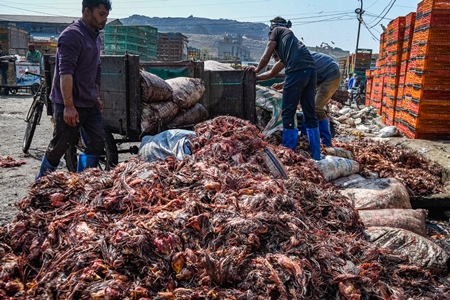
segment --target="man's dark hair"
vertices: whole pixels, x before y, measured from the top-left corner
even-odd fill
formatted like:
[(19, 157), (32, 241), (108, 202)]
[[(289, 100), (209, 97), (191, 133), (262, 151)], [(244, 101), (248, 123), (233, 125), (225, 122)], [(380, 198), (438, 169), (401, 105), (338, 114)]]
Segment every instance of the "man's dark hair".
[(106, 9), (110, 11), (112, 7), (111, 1), (109, 0), (83, 0), (82, 3), (82, 12), (83, 12), (85, 8), (89, 8), (91, 10), (94, 8), (98, 7), (102, 4), (104, 5)]
[(288, 28), (291, 28), (292, 24), (291, 21), (287, 21), (283, 18), (278, 16), (271, 20), (270, 19), (271, 25), (271, 29), (275, 27), (280, 26)]

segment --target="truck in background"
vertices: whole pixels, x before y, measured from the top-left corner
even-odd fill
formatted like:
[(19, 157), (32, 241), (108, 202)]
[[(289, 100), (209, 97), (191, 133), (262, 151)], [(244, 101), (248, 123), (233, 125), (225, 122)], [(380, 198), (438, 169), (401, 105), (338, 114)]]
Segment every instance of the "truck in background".
[(28, 50), (28, 45), (30, 38), (28, 31), (15, 26), (10, 26), (6, 27), (0, 27), (0, 49), (2, 49), (3, 55), (14, 55), (25, 56)]

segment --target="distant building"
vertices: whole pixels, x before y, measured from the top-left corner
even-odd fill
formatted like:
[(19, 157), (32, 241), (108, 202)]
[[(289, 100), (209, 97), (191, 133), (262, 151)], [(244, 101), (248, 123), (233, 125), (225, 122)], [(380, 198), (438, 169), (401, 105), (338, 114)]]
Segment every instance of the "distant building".
[[(30, 33), (31, 41), (54, 41), (58, 38), (60, 34), (67, 26), (80, 19), (81, 17), (42, 16), (20, 15), (4, 15), (0, 14), (0, 26), (16, 26), (26, 30)], [(108, 25), (122, 25), (119, 19), (109, 20)]]
[(158, 60), (163, 61), (184, 61), (188, 60), (188, 38), (184, 35), (178, 32), (177, 33), (171, 32), (169, 33), (158, 33), (157, 58)]
[(188, 46), (188, 59), (191, 60), (196, 60), (201, 59), (201, 56), (200, 49)]
[(240, 35), (236, 35), (232, 36), (225, 33), (223, 41), (220, 41), (218, 47), (218, 53), (219, 59), (223, 59), (238, 58), (241, 60), (246, 60), (250, 59), (250, 52), (248, 48), (243, 45), (243, 37)]

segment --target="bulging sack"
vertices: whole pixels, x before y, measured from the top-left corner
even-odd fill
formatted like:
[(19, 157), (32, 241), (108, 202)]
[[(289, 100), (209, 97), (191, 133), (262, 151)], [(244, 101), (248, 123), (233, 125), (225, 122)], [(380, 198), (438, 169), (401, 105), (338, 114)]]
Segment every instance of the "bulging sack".
[(393, 178), (380, 178), (378, 179), (371, 179), (351, 185), (347, 188), (340, 190), (340, 193), (350, 198), (353, 205), (357, 210), (368, 209), (384, 209), (388, 208), (411, 209), (410, 198), (405, 186), (399, 181)]
[(194, 125), (201, 122), (206, 120), (209, 116), (208, 112), (204, 106), (197, 102), (194, 106), (186, 110), (181, 110), (175, 117), (168, 125), (168, 128), (177, 128), (190, 125)]
[(427, 236), (427, 229), (426, 224), (427, 210), (421, 209), (376, 209), (372, 210), (359, 210), (359, 215), (361, 220), (366, 227), (384, 227), (401, 228), (413, 232), (422, 236)]
[(141, 129), (142, 133), (153, 135), (167, 129), (168, 124), (174, 119), (180, 108), (171, 100), (168, 101), (155, 103), (142, 103), (141, 122)]
[(331, 181), (341, 177), (347, 176), (359, 172), (360, 165), (357, 161), (335, 156), (325, 156), (325, 158), (316, 162), (317, 167), (327, 181)]
[(172, 87), (165, 81), (159, 77), (151, 73), (147, 72), (143, 70), (140, 70), (140, 78), (141, 98), (142, 102), (151, 103), (164, 101), (172, 99), (173, 93)]
[(446, 275), (448, 270), (447, 263), (449, 260), (449, 256), (446, 251), (432, 241), (422, 236), (404, 229), (384, 227), (368, 227), (365, 231), (370, 241), (380, 246), (394, 251), (403, 255), (408, 256), (411, 263), (430, 270), (434, 275)]
[(342, 148), (334, 147), (327, 147), (326, 146), (325, 151), (327, 155), (343, 157), (349, 159), (353, 160), (354, 158), (353, 153), (350, 151)]
[(179, 107), (183, 109), (187, 109), (193, 106), (200, 100), (203, 95), (205, 91), (205, 87), (202, 80), (200, 78), (178, 77), (177, 78), (169, 79), (165, 81), (172, 87), (173, 93), (173, 100)]

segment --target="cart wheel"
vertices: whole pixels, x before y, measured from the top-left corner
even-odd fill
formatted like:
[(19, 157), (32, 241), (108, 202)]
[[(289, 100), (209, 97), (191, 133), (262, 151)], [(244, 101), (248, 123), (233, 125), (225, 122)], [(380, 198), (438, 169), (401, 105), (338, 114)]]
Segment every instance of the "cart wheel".
[(35, 96), (26, 118), (25, 121), (27, 123), (22, 143), (22, 152), (27, 153), (31, 144), (34, 134), (36, 127), (39, 123), (42, 115), (43, 109), (43, 102), (39, 101)]
[(18, 89), (16, 88), (11, 88), (10, 91), (10, 93), (15, 95), (16, 94), (18, 93)]
[[(105, 145), (104, 152), (101, 156), (99, 162), (99, 168), (103, 170), (109, 170), (118, 163), (118, 152), (117, 147), (115, 143), (113, 135), (105, 128)], [(77, 168), (78, 158), (78, 154), (84, 152), (85, 148), (81, 139), (81, 137), (79, 137), (76, 144), (69, 147), (65, 154), (66, 165), (68, 170), (72, 172), (76, 172)]]

